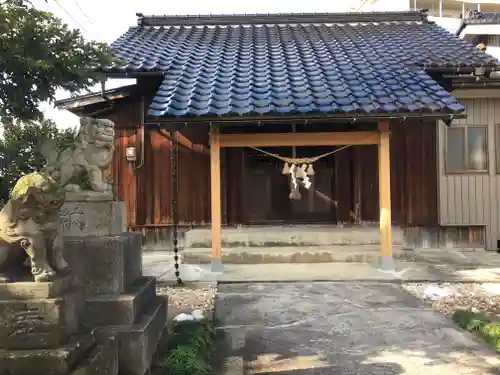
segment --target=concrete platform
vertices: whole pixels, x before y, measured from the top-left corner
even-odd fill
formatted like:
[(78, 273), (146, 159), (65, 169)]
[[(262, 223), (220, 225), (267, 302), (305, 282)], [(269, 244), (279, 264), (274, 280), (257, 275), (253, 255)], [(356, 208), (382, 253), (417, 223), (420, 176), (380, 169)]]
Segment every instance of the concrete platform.
[(216, 320), (219, 324), (216, 354), (222, 364), (225, 358), (239, 358), (244, 362), (245, 374), (345, 375), (400, 374), (416, 375), (469, 374), (481, 375), (498, 374), (500, 361), (495, 352), (474, 336), (457, 328), (450, 320), (404, 291), (399, 285), (374, 283), (309, 283), (275, 284), (258, 284), (220, 285), (216, 305)]
[[(277, 226), (254, 226), (234, 228), (226, 227), (222, 229), (222, 247), (226, 248), (237, 247), (247, 247), (318, 246), (375, 245), (380, 243), (380, 234), (378, 226), (360, 227), (343, 227), (323, 225), (288, 225)], [(184, 234), (185, 248), (211, 248), (211, 234), (210, 229), (191, 229)], [(394, 227), (392, 233), (394, 245), (399, 246), (403, 245), (404, 237), (401, 228)]]
[[(352, 262), (365, 263), (378, 262), (380, 255), (380, 247), (377, 243), (376, 245), (355, 245), (357, 246), (343, 245), (313, 246), (286, 246), (266, 247), (262, 246), (250, 247), (230, 247), (222, 249), (222, 260), (224, 264), (259, 264), (282, 263), (319, 263), (342, 262)], [(184, 263), (201, 264), (207, 264), (211, 262), (211, 248), (186, 248), (181, 251)], [(393, 250), (394, 258), (404, 260), (414, 260), (414, 250), (404, 250), (400, 247), (394, 246)]]
[[(427, 281), (500, 282), (500, 255), (484, 252), (465, 256), (443, 253), (439, 251), (429, 251), (426, 262), (426, 253), (421, 254), (422, 259), (411, 261), (395, 260), (396, 271), (392, 272), (386, 272), (379, 269), (377, 262), (367, 263), (350, 263), (342, 262), (320, 263), (313, 263), (235, 264), (225, 264), (223, 273), (215, 273), (210, 271), (210, 265), (204, 265), (183, 263), (180, 267), (181, 278), (185, 281), (229, 282), (304, 281), (378, 281), (385, 282), (392, 281), (423, 282)], [(143, 253), (143, 267), (145, 275), (157, 277), (157, 283), (176, 283), (171, 253), (155, 252)], [(485, 257), (482, 262), (481, 254)]]

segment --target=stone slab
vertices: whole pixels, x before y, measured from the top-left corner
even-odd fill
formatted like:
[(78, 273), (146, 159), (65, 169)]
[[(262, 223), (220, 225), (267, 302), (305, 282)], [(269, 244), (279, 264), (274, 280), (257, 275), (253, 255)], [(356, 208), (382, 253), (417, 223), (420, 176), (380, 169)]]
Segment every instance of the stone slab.
[(62, 298), (31, 300), (6, 300), (0, 301), (0, 349), (37, 349), (56, 348), (63, 344), (69, 336), (77, 332), (79, 325), (79, 320), (83, 307), (83, 300), (79, 294), (68, 294)]
[(84, 191), (78, 192), (66, 192), (65, 197), (65, 202), (90, 202), (113, 201), (114, 196), (112, 191), (106, 192)]
[(118, 351), (117, 342), (113, 337), (103, 343), (96, 345), (87, 356), (70, 375), (117, 375), (119, 370), (118, 365)]
[(138, 280), (130, 289), (127, 293), (117, 296), (101, 296), (86, 298), (85, 303), (84, 314), (82, 315), (81, 324), (87, 327), (91, 327), (115, 325), (131, 325), (135, 323), (136, 319), (142, 311), (146, 308), (148, 304), (155, 300), (156, 294), (156, 279), (151, 277), (145, 277)]
[[(300, 263), (318, 263), (341, 262), (374, 263), (379, 261), (380, 257), (380, 245), (339, 246), (335, 245), (327, 246), (306, 246), (302, 247), (296, 246), (260, 247), (231, 247), (222, 249), (222, 262), (225, 264), (245, 264)], [(186, 248), (181, 251), (182, 259), (184, 263), (203, 264), (209, 264), (212, 260), (210, 248)], [(411, 250), (404, 250), (396, 246), (393, 249), (393, 255), (396, 259), (412, 261), (415, 257), (415, 251)]]
[(55, 349), (19, 350), (0, 350), (0, 374), (19, 375), (67, 375), (75, 368), (77, 364), (84, 356), (95, 344), (95, 338), (93, 332), (88, 333), (80, 336), (75, 336), (65, 345), (59, 348)]
[(78, 284), (86, 295), (118, 295), (125, 292), (126, 288), (139, 278), (142, 274), (141, 252), (139, 234), (131, 233), (123, 233), (116, 236), (65, 236), (65, 253), (66, 259), (72, 269)]
[(118, 326), (104, 327), (98, 331), (100, 336), (105, 338), (112, 336), (117, 337), (119, 350), (119, 361), (120, 375), (145, 375), (150, 368), (160, 340), (165, 327), (167, 316), (167, 305), (164, 298), (157, 297), (148, 310), (141, 317), (136, 324), (129, 326)]
[(109, 236), (118, 235), (127, 231), (127, 222), (126, 211), (124, 202), (112, 201), (67, 201), (61, 209), (61, 227), (64, 234), (70, 236)]
[[(333, 225), (286, 225), (264, 226), (253, 225), (248, 227), (242, 226), (237, 228), (233, 227), (222, 228), (221, 237), (222, 247), (226, 248), (235, 247), (268, 247), (291, 246), (337, 246), (380, 245), (380, 228), (376, 226), (346, 226), (342, 227)], [(196, 228), (185, 232), (185, 248), (211, 248), (211, 230), (206, 228)], [(393, 245), (400, 246), (404, 244), (404, 234), (401, 228), (394, 226), (392, 230)]]
[(226, 335), (218, 335), (218, 339), (226, 341), (216, 343), (225, 358), (239, 356), (244, 359), (246, 374), (291, 373), (298, 375), (316, 374), (335, 375), (381, 374), (436, 375), (448, 374), (461, 375), (488, 375), (498, 373), (500, 360), (495, 352), (475, 336), (460, 329), (448, 318), (419, 301), (397, 285), (374, 283), (316, 283), (258, 283), (221, 286), (215, 310), (219, 324), (218, 331), (223, 331)]
[(19, 300), (52, 298), (60, 296), (74, 289), (74, 280), (72, 276), (68, 276), (61, 278), (59, 278), (51, 282), (22, 282), (0, 283), (0, 300), (9, 300), (14, 299)]
[(143, 276), (142, 259), (142, 235), (139, 233), (128, 232), (121, 235), (128, 237), (128, 241), (125, 243), (124, 254), (124, 277), (125, 287), (131, 285)]

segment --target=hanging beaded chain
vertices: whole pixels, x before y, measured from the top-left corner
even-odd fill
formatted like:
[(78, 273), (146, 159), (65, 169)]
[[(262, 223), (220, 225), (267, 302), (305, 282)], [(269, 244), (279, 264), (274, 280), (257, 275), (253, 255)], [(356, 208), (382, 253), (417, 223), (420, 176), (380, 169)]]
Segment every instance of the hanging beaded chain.
[(171, 171), (172, 193), (172, 211), (173, 233), (173, 242), (175, 275), (178, 284), (184, 284), (180, 276), (179, 265), (178, 233), (178, 209), (177, 205), (178, 195), (178, 143), (177, 132), (173, 132), (172, 142), (171, 163)]

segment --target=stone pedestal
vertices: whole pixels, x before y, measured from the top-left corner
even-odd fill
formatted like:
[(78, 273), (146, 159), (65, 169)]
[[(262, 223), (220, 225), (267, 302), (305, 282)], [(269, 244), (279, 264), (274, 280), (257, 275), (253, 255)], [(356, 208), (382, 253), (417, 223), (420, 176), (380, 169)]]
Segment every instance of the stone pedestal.
[(101, 374), (118, 375), (118, 351), (117, 342), (114, 337), (109, 336), (97, 339), (94, 329), (82, 327), (80, 320), (84, 311), (84, 297), (75, 289), (71, 276), (48, 283), (29, 282), (0, 284), (0, 374), (19, 375), (76, 375), (83, 374), (94, 375)]
[(141, 234), (126, 232), (125, 207), (121, 201), (81, 201), (67, 202), (63, 208), (62, 223), (65, 236), (65, 257), (73, 272), (75, 283), (83, 299), (83, 311), (80, 322), (83, 327), (90, 330), (95, 329), (96, 336), (103, 340), (116, 339), (118, 343), (119, 375), (144, 375), (149, 369), (161, 335), (165, 327), (167, 307), (164, 298), (157, 297), (155, 279), (142, 276)]
[(126, 211), (124, 202), (108, 201), (69, 201), (67, 195), (67, 200), (61, 210), (61, 222), (64, 233), (68, 236), (109, 236), (120, 235), (127, 231)]

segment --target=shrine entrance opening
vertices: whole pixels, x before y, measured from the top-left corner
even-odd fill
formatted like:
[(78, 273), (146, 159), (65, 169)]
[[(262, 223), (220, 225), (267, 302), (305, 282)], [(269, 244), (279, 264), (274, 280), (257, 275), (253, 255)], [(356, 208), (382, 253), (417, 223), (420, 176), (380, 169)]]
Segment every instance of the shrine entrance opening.
[[(392, 249), (391, 214), (389, 125), (388, 121), (381, 121), (377, 131), (370, 131), (279, 133), (221, 133), (218, 125), (212, 125), (210, 135), (211, 197), (212, 264), (222, 264), (221, 255), (221, 227), (222, 223), (221, 202), (221, 159), (220, 152), (221, 148), (250, 148), (261, 153), (279, 160), (283, 163), (282, 174), (290, 175), (290, 192), (288, 198), (292, 200), (300, 200), (302, 196), (301, 185), (309, 192), (312, 186), (311, 177), (315, 176), (314, 165), (318, 160), (327, 157), (342, 149), (337, 147), (378, 145), (378, 166), (380, 229), (380, 248), (381, 264), (383, 268), (393, 268)], [(334, 148), (325, 154), (300, 158), (296, 152), (297, 147), (326, 147)], [(291, 158), (281, 154), (274, 154), (265, 150), (266, 147), (291, 147), (296, 151)], [(273, 192), (264, 190), (262, 197), (272, 198)], [(294, 206), (291, 202), (289, 208)]]

